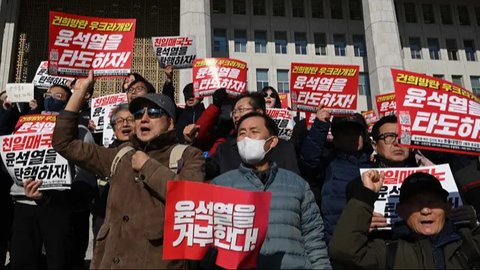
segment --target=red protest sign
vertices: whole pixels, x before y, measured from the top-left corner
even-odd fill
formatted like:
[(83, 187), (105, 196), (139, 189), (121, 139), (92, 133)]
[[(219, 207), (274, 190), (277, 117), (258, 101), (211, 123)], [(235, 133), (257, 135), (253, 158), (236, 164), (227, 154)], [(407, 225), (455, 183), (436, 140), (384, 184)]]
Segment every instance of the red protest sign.
[(480, 99), (471, 92), (461, 87), (440, 79), (408, 71), (392, 69), (392, 74), (394, 81), (399, 131), (400, 143), (404, 146), (465, 154), (480, 155)]
[(359, 66), (345, 65), (312, 64), (300, 63), (291, 63), (291, 70), (290, 86), (291, 92), (291, 102), (293, 110), (309, 112), (316, 112), (318, 106), (322, 104), (334, 114), (350, 114), (355, 112), (357, 107)]
[(278, 93), (281, 104), (281, 106), (284, 110), (285, 109), (289, 108), (288, 102), (290, 98), (289, 99), (290, 94), (284, 93)]
[(196, 59), (193, 64), (193, 81), (194, 93), (196, 97), (203, 97), (212, 95), (218, 88), (226, 88), (228, 94), (232, 96), (238, 96), (246, 92), (247, 64), (240, 60), (224, 58), (207, 58), (205, 59)]
[(270, 192), (253, 192), (188, 181), (169, 181), (167, 185), (167, 199), (165, 213), (165, 221), (163, 259), (184, 259), (201, 260), (210, 246), (215, 246), (219, 252), (215, 264), (226, 269), (249, 268), (256, 268), (256, 262), (260, 249), (265, 238), (268, 225), (268, 218), (271, 196)]
[(46, 114), (33, 114), (29, 115), (25, 115), (20, 117), (15, 127), (15, 134), (36, 133), (52, 133), (56, 122), (56, 115)]
[(386, 93), (388, 94), (377, 95), (376, 98), (376, 104), (379, 116), (379, 118), (381, 118), (387, 115), (395, 114), (396, 107), (395, 94), (396, 93)]
[(368, 111), (364, 111), (361, 113), (365, 120), (368, 127), (368, 132), (371, 132), (374, 124), (375, 124), (378, 119), (376, 114), (374, 110), (370, 110)]
[(93, 69), (96, 77), (109, 76), (124, 76), (130, 72), (135, 31), (136, 19), (114, 19), (82, 16), (71, 14), (51, 11), (49, 23), (49, 56), (48, 71), (50, 75), (83, 76), (87, 76), (90, 69)]

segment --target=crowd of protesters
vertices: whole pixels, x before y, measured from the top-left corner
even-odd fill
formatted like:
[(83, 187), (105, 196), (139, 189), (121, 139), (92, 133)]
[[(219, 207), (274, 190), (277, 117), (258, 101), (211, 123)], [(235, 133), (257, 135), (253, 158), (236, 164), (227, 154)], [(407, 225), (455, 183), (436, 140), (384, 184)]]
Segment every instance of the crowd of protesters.
[[(118, 92), (127, 93), (128, 103), (120, 104), (113, 110), (110, 121), (116, 140), (106, 149), (92, 133), (95, 125), (88, 119), (90, 114), (89, 102), (93, 96), (95, 79), (92, 72), (85, 78), (75, 80), (69, 87), (54, 84), (45, 93), (28, 104), (11, 104), (5, 92), (0, 93), (0, 135), (12, 134), (20, 115), (41, 113), (58, 114), (52, 141), (54, 149), (70, 162), (73, 176), (71, 190), (38, 191), (42, 179), (28, 179), (20, 183), (13, 182), (4, 168), (0, 171), (0, 210), (4, 218), (0, 232), (0, 258), (3, 267), (8, 252), (10, 269), (83, 269), (89, 238), (89, 230), (93, 230), (95, 242), (90, 268), (166, 269), (215, 268), (214, 248), (207, 252), (208, 263), (192, 261), (162, 259), (164, 222), (167, 181), (179, 179), (203, 182), (252, 191), (267, 191), (272, 194), (266, 239), (261, 248), (257, 268), (290, 269), (339, 269), (346, 268), (393, 269), (480, 269), (480, 233), (476, 213), (480, 208), (480, 162), (478, 157), (431, 151), (422, 152), (399, 145), (396, 115), (385, 116), (377, 121), (370, 132), (362, 114), (332, 117), (329, 109), (319, 106), (312, 126), (308, 129), (305, 119), (298, 119), (290, 140), (279, 139), (277, 124), (266, 114), (267, 108), (281, 108), (280, 96), (272, 86), (234, 98), (228, 95), (226, 89), (215, 90), (212, 103), (206, 108), (201, 98), (195, 98), (192, 83), (184, 86), (185, 107), (175, 105), (172, 66), (165, 69), (167, 79), (162, 89), (157, 89), (138, 73), (128, 74)], [(454, 209), (447, 200), (447, 193), (434, 176), (423, 173), (412, 174), (402, 184), (397, 212), (401, 219), (389, 230), (382, 230), (388, 226), (385, 216), (372, 210), (385, 177), (373, 169), (360, 174), (360, 168), (415, 167), (449, 163), (465, 205)], [(89, 214), (93, 214), (93, 225), (89, 225)], [(329, 139), (329, 130), (334, 140)]]

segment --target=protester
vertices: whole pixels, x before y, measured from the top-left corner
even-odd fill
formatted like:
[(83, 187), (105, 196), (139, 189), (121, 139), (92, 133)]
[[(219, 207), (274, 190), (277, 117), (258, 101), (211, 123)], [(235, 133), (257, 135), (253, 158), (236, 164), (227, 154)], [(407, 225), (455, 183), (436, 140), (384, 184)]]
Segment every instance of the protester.
[[(109, 146), (109, 148), (119, 147), (123, 143), (128, 141), (130, 136), (134, 133), (135, 120), (129, 110), (128, 103), (123, 103), (118, 105), (113, 109), (109, 124), (112, 126), (115, 138), (113, 142)], [(106, 213), (107, 201), (110, 185), (107, 178), (103, 179), (98, 179), (97, 193), (96, 194), (92, 213), (93, 217), (92, 225), (93, 229), (94, 239), (96, 238), (101, 226), (103, 225)]]
[(97, 145), (85, 144), (75, 139), (77, 115), (83, 98), (88, 89), (93, 86), (94, 80), (92, 70), (88, 78), (77, 80), (75, 92), (63, 112), (57, 118), (53, 139), (53, 146), (58, 153), (82, 167), (89, 170), (102, 177), (110, 176), (110, 185), (105, 221), (97, 236), (91, 268), (185, 268), (185, 261), (163, 261), (162, 256), (162, 247), (166, 186), (167, 180), (176, 179), (202, 181), (204, 177), (203, 167), (204, 161), (200, 151), (192, 147), (183, 148), (174, 173), (170, 165), (171, 154), (178, 154), (174, 125), (175, 119), (175, 105), (169, 98), (161, 94), (149, 94), (133, 99), (128, 108), (135, 118), (135, 134), (131, 136), (129, 141), (116, 148), (107, 149)]
[[(356, 179), (360, 179), (360, 168), (367, 168), (371, 167), (371, 163), (369, 159), (367, 128), (366, 122), (362, 115), (357, 113), (350, 116), (335, 116), (330, 124), (330, 114), (327, 109), (320, 107), (316, 114), (316, 118), (302, 146), (301, 159), (304, 168), (317, 173), (324, 172), (324, 176), (319, 178), (324, 180), (324, 182), (310, 184), (321, 190), (321, 194), (316, 193), (316, 200), (320, 203), (325, 225), (327, 243), (331, 239), (335, 226), (346, 204), (346, 198), (345, 189), (348, 183)], [(326, 149), (327, 137), (331, 125), (334, 149)]]
[(277, 91), (272, 87), (271, 86), (267, 86), (263, 88), (260, 93), (264, 96), (265, 100), (266, 108), (282, 108), (281, 101)]
[(144, 79), (139, 73), (135, 73), (135, 72), (133, 73), (128, 73), (125, 77), (122, 83), (121, 90), (122, 93), (127, 92), (128, 89), (130, 85), (133, 81)]
[(260, 250), (257, 267), (261, 269), (330, 269), (330, 265), (323, 236), (323, 227), (321, 215), (308, 184), (298, 175), (290, 171), (280, 168), (271, 158), (271, 153), (279, 143), (278, 130), (274, 121), (261, 112), (250, 112), (238, 119), (237, 143), (238, 151), (242, 162), (238, 168), (216, 177), (212, 182), (213, 184), (253, 191), (266, 191), (272, 194), (269, 216), (269, 221), (266, 238)]
[(372, 217), (373, 205), (378, 197), (378, 193), (383, 184), (384, 175), (375, 170), (370, 170), (362, 174), (362, 185), (349, 184), (349, 201), (336, 227), (329, 249), (331, 260), (349, 268), (382, 269), (479, 269), (479, 244), (478, 226), (469, 222), (467, 227), (453, 224), (448, 217), (451, 207), (447, 200), (448, 192), (443, 189), (438, 179), (431, 175), (424, 173), (415, 173), (406, 178), (400, 189), (400, 200), (397, 211), (402, 220), (395, 224), (393, 228), (394, 241), (387, 241), (379, 239), (369, 240), (368, 236), (370, 221)]
[(127, 100), (129, 104), (134, 98), (135, 98), (139, 96), (143, 96), (149, 93), (155, 93), (156, 91), (153, 85), (140, 75), (137, 75), (138, 78), (131, 82), (128, 87), (125, 91), (127, 94)]

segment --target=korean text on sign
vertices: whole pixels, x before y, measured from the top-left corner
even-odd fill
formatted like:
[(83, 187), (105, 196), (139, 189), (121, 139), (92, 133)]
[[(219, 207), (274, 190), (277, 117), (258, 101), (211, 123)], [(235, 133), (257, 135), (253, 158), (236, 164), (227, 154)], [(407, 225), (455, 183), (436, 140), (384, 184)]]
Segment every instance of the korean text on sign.
[(111, 108), (119, 104), (127, 102), (127, 95), (124, 93), (118, 93), (120, 94), (115, 94), (94, 98), (92, 101), (91, 115), (91, 119), (95, 124), (95, 133), (104, 131), (104, 125), (108, 125), (110, 119), (110, 115), (107, 114), (107, 112), (111, 112)]
[(135, 31), (135, 19), (117, 19), (90, 17), (51, 11), (50, 16), (49, 49), (49, 56), (48, 73), (52, 75), (81, 76), (86, 76), (89, 69), (93, 69), (96, 76), (124, 76), (130, 72)]
[(69, 86), (70, 82), (75, 78), (67, 77), (52, 76), (48, 74), (48, 61), (42, 61), (39, 66), (35, 74), (35, 76), (33, 80), (33, 84), (38, 88), (47, 89), (53, 85), (58, 85)]
[[(404, 180), (410, 175), (416, 172), (421, 172), (428, 173), (434, 176), (438, 179), (445, 190), (449, 192), (449, 196), (448, 199), (452, 205), (452, 207), (456, 207), (462, 205), (462, 201), (452, 173), (448, 164), (444, 164), (435, 166), (408, 168), (386, 168), (374, 169), (385, 174), (384, 182), (379, 192), (379, 196), (374, 206), (374, 211), (383, 214), (389, 224), (392, 224), (399, 220), (396, 210), (397, 205), (399, 202), (399, 197), (401, 190), (401, 186)], [(370, 169), (360, 169), (361, 174)]]
[(292, 112), (286, 109), (280, 109), (270, 108), (272, 109), (267, 109), (267, 115), (275, 121), (279, 130), (278, 137), (287, 140), (289, 140), (291, 137), (295, 123)]
[(396, 104), (399, 119), (398, 123), (400, 141), (403, 145), (417, 148), (468, 154), (480, 155), (480, 99), (471, 92), (440, 79), (412, 72), (392, 69), (395, 87)]
[(268, 214), (271, 194), (262, 192), (252, 192), (187, 181), (169, 181), (168, 185), (165, 224), (164, 259), (202, 259), (209, 246), (215, 246), (218, 251), (216, 264), (222, 267), (230, 269), (237, 268), (250, 268), (255, 267), (258, 254), (266, 234), (266, 229), (268, 225)]
[(247, 64), (240, 60), (224, 58), (210, 58), (206, 59), (195, 59), (193, 66), (193, 84), (195, 96), (198, 97), (211, 96), (218, 88), (226, 88), (227, 93), (232, 96), (238, 96), (246, 92)]
[(357, 105), (359, 68), (359, 66), (315, 64), (297, 63), (292, 63), (291, 68), (290, 83), (292, 108), (298, 111), (315, 112), (320, 104), (331, 109), (332, 113), (339, 114), (352, 113), (356, 111)]
[(193, 62), (196, 58), (196, 48), (195, 41), (194, 37), (188, 36), (169, 36), (165, 37), (152, 37), (153, 48), (156, 55), (159, 61), (160, 67), (164, 68), (168, 65), (171, 65), (175, 68), (189, 68), (193, 66)]
[(387, 115), (390, 115), (395, 114), (396, 108), (395, 93), (386, 93), (388, 94), (377, 95), (376, 98), (376, 104), (379, 117), (381, 118)]

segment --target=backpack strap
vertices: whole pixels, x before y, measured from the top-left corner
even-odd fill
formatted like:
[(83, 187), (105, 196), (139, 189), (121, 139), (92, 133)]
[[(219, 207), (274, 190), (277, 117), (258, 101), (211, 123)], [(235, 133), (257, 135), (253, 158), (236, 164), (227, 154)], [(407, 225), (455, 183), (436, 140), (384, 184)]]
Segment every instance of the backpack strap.
[(398, 241), (391, 241), (386, 244), (386, 262), (385, 269), (389, 270), (394, 268), (395, 259), (398, 247)]
[(125, 146), (119, 150), (113, 160), (111, 165), (110, 178), (115, 174), (116, 169), (119, 162), (123, 157), (126, 154), (131, 151), (135, 149), (134, 148), (130, 146)]
[(185, 150), (188, 146), (189, 145), (180, 144), (176, 144), (178, 145), (175, 145), (170, 154), (169, 163), (169, 167), (171, 171), (177, 174), (182, 168), (183, 166), (183, 164), (179, 164), (182, 159), (182, 156)]

